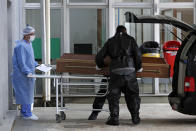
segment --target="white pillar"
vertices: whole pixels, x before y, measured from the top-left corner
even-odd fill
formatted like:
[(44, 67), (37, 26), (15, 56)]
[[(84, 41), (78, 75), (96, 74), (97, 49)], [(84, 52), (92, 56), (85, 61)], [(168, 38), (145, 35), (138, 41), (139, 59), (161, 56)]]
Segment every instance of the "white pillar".
[(109, 24), (108, 22), (109, 26), (108, 24), (109, 28), (109, 37), (112, 37), (115, 33), (115, 10), (112, 6), (113, 4), (113, 0), (109, 0)]
[[(50, 0), (43, 0), (41, 1), (42, 17), (42, 63), (46, 64), (50, 64), (50, 57), (51, 59), (50, 54), (51, 54), (50, 51)], [(44, 100), (46, 101), (50, 101), (51, 91), (51, 87), (50, 83), (51, 85), (50, 79), (45, 79), (43, 80), (44, 94), (43, 92), (44, 96)], [(45, 74), (50, 75), (50, 72), (47, 72), (49, 73), (47, 73)]]
[(65, 2), (63, 6), (62, 13), (63, 11), (62, 16), (62, 28), (63, 26), (62, 35), (62, 39), (61, 50), (61, 54), (66, 53), (70, 53), (70, 20), (69, 13), (69, 9), (66, 2)]
[[(154, 41), (158, 42), (159, 44), (160, 42), (160, 24), (154, 24)], [(159, 78), (154, 78), (152, 83), (153, 85), (153, 93), (155, 94), (159, 94)], [(159, 15), (160, 14), (160, 10), (157, 5), (159, 4), (159, 0), (155, 0), (154, 3), (154, 15)]]

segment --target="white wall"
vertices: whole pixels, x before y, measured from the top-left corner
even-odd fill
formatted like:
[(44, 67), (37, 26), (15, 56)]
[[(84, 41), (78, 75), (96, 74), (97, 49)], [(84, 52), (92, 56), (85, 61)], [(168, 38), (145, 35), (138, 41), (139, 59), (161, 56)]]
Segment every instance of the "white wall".
[(0, 124), (5, 114), (8, 109), (8, 48), (7, 31), (7, 0), (0, 0), (0, 33), (0, 66), (1, 64), (0, 73)]

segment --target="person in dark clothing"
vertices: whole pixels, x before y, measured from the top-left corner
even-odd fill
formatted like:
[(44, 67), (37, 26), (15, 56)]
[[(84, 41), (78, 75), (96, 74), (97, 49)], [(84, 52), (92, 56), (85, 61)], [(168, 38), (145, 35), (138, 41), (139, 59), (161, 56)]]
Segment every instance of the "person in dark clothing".
[(107, 96), (108, 102), (109, 104), (110, 116), (107, 121), (106, 124), (111, 125), (119, 125), (119, 101), (122, 91), (125, 95), (125, 99), (128, 109), (131, 114), (133, 123), (136, 124), (140, 123), (139, 111), (140, 107), (140, 102), (138, 82), (137, 83), (136, 73), (137, 71), (141, 71), (142, 67), (141, 58), (141, 54), (136, 43), (135, 39), (127, 34), (125, 26), (119, 25), (116, 30), (116, 34), (105, 43), (104, 47), (100, 50), (96, 56), (96, 63), (99, 68), (101, 68), (105, 66), (104, 61), (105, 56), (109, 56), (111, 60), (109, 74), (110, 75), (109, 88), (109, 92)]

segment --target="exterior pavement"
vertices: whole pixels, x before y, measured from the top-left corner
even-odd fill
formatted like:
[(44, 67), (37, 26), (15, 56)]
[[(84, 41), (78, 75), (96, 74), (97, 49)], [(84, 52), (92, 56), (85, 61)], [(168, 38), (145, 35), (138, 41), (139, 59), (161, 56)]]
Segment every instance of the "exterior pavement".
[[(87, 121), (90, 111), (66, 111), (67, 119), (60, 123), (56, 123), (55, 120), (56, 108), (52, 107), (43, 108), (34, 108), (34, 113), (41, 118), (37, 121), (25, 120), (19, 117), (17, 117), (13, 126), (13, 131), (196, 131), (196, 116), (184, 115), (172, 110), (168, 104), (142, 104), (140, 112), (141, 114), (141, 123), (138, 125), (134, 125), (132, 124), (130, 115), (127, 109), (125, 104), (120, 104), (120, 126), (113, 126), (105, 125), (106, 120), (110, 113), (102, 111), (99, 115), (97, 120), (93, 121)], [(75, 109), (91, 109), (91, 104), (70, 104), (69, 107)], [(108, 105), (105, 105), (106, 110), (108, 107)]]
[(17, 115), (17, 111), (15, 110), (9, 110), (5, 115), (1, 124), (0, 125), (0, 131), (11, 131), (12, 130), (14, 121)]

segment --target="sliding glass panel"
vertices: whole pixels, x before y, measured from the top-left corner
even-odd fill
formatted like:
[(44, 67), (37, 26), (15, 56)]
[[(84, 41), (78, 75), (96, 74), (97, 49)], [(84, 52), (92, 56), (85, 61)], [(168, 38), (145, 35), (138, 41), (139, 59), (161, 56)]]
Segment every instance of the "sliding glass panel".
[[(167, 24), (161, 26), (161, 43), (165, 43), (166, 41), (173, 40), (177, 40), (179, 41), (180, 39), (184, 39), (185, 37), (188, 33), (183, 31), (182, 30), (169, 25), (165, 25)], [(176, 18), (177, 19), (187, 23), (191, 25), (193, 24), (193, 9), (163, 9), (165, 10), (161, 10), (161, 14), (164, 15), (165, 15)], [(171, 35), (171, 33), (175, 34), (175, 35)], [(177, 37), (175, 37), (176, 34)]]
[[(42, 35), (42, 31), (41, 14), (40, 9), (27, 9), (26, 12), (26, 24), (30, 24), (29, 25), (34, 27), (36, 31), (35, 34), (36, 34), (36, 38), (33, 42), (33, 46), (36, 60), (37, 59), (41, 59), (42, 58), (41, 39)], [(60, 56), (60, 49), (61, 31), (61, 13), (60, 9), (52, 9), (51, 12), (51, 20), (50, 18), (51, 24), (51, 58), (54, 59), (59, 58)]]
[[(40, 3), (40, 0), (26, 0), (26, 3)], [(53, 3), (59, 3), (63, 1), (61, 0), (50, 0), (52, 4)]]
[(71, 51), (72, 53), (81, 54), (96, 54), (97, 52), (102, 46), (105, 43), (106, 39), (106, 9), (80, 9), (72, 8), (74, 9), (70, 9), (70, 45)]
[(193, 0), (160, 0), (161, 3), (172, 2), (193, 2)]
[(82, 2), (95, 3), (96, 1), (96, 3), (100, 2), (103, 3), (104, 2), (105, 4), (106, 0), (69, 0), (70, 3), (73, 3), (71, 2), (76, 3), (84, 3)]
[(151, 9), (132, 9), (124, 8), (126, 9), (119, 8), (117, 9), (115, 9), (115, 26), (117, 27), (119, 25), (124, 25), (127, 29), (127, 33), (135, 38), (139, 47), (141, 45), (146, 41), (152, 41), (153, 39), (153, 24), (148, 24), (136, 23), (138, 24), (134, 23), (129, 23), (125, 22), (125, 12), (131, 12), (135, 14), (136, 15), (150, 15), (151, 13)]
[(116, 2), (153, 2), (153, 0), (113, 0)]

